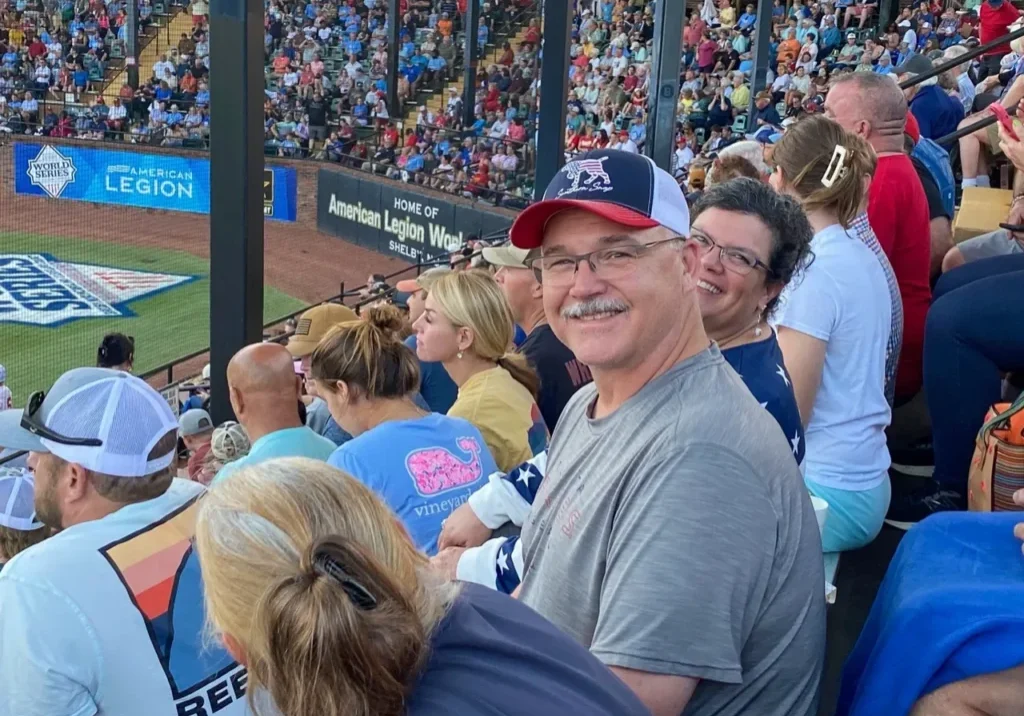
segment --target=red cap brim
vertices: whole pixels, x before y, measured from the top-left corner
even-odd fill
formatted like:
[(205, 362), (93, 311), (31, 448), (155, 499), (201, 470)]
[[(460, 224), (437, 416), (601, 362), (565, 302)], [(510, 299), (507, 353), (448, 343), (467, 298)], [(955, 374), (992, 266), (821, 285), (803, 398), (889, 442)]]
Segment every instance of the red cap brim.
[(660, 226), (657, 221), (633, 209), (609, 202), (569, 199), (551, 199), (532, 204), (519, 215), (514, 222), (509, 235), (512, 244), (518, 248), (533, 249), (541, 246), (545, 227), (548, 221), (557, 213), (568, 210), (581, 210), (630, 228), (645, 229)]

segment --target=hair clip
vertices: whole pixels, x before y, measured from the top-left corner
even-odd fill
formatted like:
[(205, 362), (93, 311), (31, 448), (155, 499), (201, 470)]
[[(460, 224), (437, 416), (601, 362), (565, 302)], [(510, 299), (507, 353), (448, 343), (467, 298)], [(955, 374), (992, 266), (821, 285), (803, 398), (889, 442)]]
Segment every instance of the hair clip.
[(831, 158), (821, 181), (822, 185), (830, 189), (839, 179), (843, 178), (848, 170), (845, 165), (849, 152), (846, 148), (841, 145), (837, 145), (834, 150)]
[(354, 604), (359, 608), (365, 610), (371, 610), (377, 607), (377, 600), (361, 583), (351, 577), (335, 559), (325, 552), (321, 552), (315, 556), (313, 564), (314, 571), (335, 581), (340, 585)]

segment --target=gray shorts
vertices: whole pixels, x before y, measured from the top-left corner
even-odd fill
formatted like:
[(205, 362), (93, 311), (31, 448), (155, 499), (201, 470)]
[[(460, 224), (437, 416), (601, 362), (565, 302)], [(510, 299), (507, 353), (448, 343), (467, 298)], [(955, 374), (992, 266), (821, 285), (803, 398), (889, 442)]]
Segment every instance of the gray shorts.
[(327, 131), (326, 127), (309, 126), (309, 139), (316, 141), (321, 141), (325, 139), (327, 135)]
[(956, 244), (966, 262), (972, 262), (982, 259), (1000, 256), (1005, 256), (1024, 253), (1020, 243), (1012, 239), (1008, 231), (1001, 229), (996, 231), (981, 235)]

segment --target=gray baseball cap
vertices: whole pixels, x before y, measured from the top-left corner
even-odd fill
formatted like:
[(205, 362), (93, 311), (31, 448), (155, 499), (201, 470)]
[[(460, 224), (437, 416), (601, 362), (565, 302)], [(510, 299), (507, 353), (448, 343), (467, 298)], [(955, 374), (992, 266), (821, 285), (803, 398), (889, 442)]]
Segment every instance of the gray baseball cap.
[(181, 437), (189, 437), (206, 432), (212, 431), (214, 427), (211, 417), (205, 410), (199, 409), (191, 409), (182, 414), (179, 418), (179, 433)]

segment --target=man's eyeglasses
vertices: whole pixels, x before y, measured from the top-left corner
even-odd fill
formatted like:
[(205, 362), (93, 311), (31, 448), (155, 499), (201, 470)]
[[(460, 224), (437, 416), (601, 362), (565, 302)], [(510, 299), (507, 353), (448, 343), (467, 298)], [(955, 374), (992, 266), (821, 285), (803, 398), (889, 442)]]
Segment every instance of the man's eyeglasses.
[(31, 394), (22, 416), (20, 424), (22, 428), (41, 438), (57, 443), (70, 446), (99, 447), (103, 445), (103, 441), (97, 438), (76, 438), (63, 435), (48, 428), (36, 417), (45, 399), (45, 391), (38, 391)]
[(575, 278), (580, 262), (586, 262), (593, 273), (602, 280), (613, 280), (620, 279), (634, 272), (641, 258), (655, 248), (675, 241), (685, 241), (687, 237), (678, 236), (645, 244), (627, 244), (601, 249), (578, 255), (555, 254), (528, 259), (526, 263), (534, 272), (539, 282), (553, 286), (563, 286), (571, 284)]
[(767, 276), (772, 276), (772, 270), (749, 251), (743, 249), (719, 245), (709, 236), (695, 229), (690, 237), (700, 248), (702, 254), (709, 254), (715, 249), (719, 249), (719, 259), (724, 267), (740, 275), (746, 275), (758, 268), (764, 270)]

